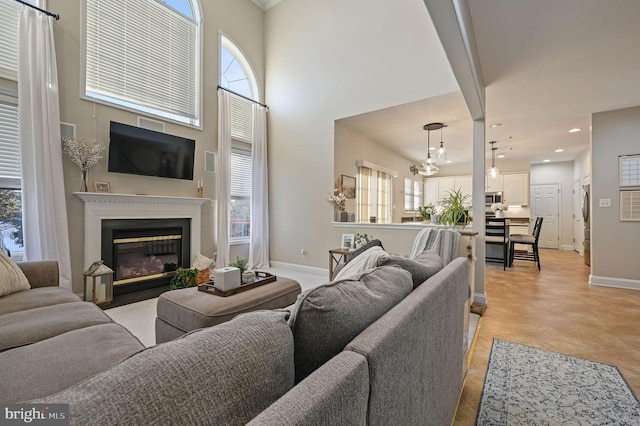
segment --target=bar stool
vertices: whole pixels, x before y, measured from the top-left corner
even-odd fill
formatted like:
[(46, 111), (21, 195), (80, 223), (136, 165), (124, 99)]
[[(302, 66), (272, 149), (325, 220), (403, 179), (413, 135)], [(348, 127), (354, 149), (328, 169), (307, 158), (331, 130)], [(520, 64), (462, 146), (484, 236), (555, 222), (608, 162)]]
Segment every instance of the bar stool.
[[(537, 263), (539, 272), (541, 268), (538, 247), (538, 242), (543, 220), (543, 217), (537, 217), (534, 226), (533, 235), (528, 235), (516, 234), (510, 235), (510, 253), (509, 266), (511, 267), (514, 259), (533, 261)], [(532, 246), (532, 251), (526, 250), (515, 250), (515, 244), (524, 244)]]

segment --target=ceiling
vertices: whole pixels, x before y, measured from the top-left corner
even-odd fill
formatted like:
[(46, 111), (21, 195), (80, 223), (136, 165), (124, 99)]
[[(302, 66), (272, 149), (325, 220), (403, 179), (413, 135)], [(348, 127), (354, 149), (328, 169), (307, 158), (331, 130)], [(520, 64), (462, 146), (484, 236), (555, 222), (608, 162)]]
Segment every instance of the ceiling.
[[(496, 160), (498, 167), (506, 172), (527, 169), (531, 163), (570, 161), (589, 148), (591, 113), (640, 105), (640, 0), (616, 0), (615, 5), (603, 0), (468, 0), (478, 51), (480, 66), (486, 89), (486, 140), (496, 140), (497, 154), (504, 154), (505, 158)], [(442, 132), (452, 163), (441, 167), (441, 174), (447, 174), (447, 169), (458, 173), (471, 171), (471, 153), (472, 125), (470, 115), (459, 92), (340, 120), (341, 124), (353, 129), (417, 162), (426, 157), (427, 132), (421, 127), (428, 122), (442, 122), (448, 125)], [(431, 132), (431, 145), (440, 141), (439, 131)], [(581, 132), (569, 133), (571, 128), (582, 128)]]

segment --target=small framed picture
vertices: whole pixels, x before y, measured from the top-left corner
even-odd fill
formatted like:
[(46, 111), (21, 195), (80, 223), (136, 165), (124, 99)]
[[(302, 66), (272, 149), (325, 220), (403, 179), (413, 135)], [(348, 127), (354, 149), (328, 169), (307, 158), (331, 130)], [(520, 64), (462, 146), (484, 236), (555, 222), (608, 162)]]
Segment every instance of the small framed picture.
[(95, 181), (94, 184), (94, 188), (95, 192), (100, 193), (109, 193), (111, 192), (110, 183), (108, 182), (103, 182)]
[(356, 198), (356, 179), (357, 178), (345, 175), (341, 175), (341, 189), (343, 193), (347, 199), (351, 199)]
[(355, 248), (354, 245), (355, 240), (354, 235), (355, 234), (342, 234), (342, 238), (341, 247), (343, 249), (351, 249)]

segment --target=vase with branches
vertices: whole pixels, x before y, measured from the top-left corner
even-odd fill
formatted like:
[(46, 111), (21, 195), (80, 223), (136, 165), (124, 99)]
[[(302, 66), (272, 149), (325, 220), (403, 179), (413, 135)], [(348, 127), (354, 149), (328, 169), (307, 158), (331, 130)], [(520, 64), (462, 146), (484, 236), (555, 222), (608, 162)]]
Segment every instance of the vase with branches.
[(102, 152), (106, 147), (100, 143), (89, 144), (83, 139), (79, 139), (66, 137), (63, 138), (64, 148), (64, 153), (68, 155), (72, 161), (81, 169), (81, 191), (84, 192), (88, 191), (88, 169), (94, 166), (99, 160), (103, 158)]

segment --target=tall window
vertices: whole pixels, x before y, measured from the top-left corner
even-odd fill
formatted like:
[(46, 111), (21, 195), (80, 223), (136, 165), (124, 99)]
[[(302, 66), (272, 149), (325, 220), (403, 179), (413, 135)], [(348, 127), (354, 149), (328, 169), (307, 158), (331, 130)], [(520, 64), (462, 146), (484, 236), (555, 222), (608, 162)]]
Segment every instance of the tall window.
[(374, 216), (377, 223), (390, 223), (392, 218), (391, 213), (391, 191), (392, 183), (391, 179), (393, 175), (387, 171), (365, 166), (358, 166), (358, 192), (357, 196), (358, 210), (358, 221), (363, 221), (368, 222)]
[(85, 41), (85, 93), (87, 97), (183, 123), (200, 126), (200, 19), (196, 0), (112, 0), (108, 1), (86, 0)]
[(17, 260), (21, 260), (24, 252), (22, 233), (21, 169), (18, 112), (17, 98), (4, 95), (0, 95), (0, 248)]
[[(232, 95), (230, 101), (230, 111), (232, 146), (230, 169), (231, 190), (229, 236), (231, 243), (243, 243), (248, 242), (251, 226), (250, 222), (251, 214), (251, 145), (253, 141), (253, 116), (251, 102), (239, 96)], [(256, 79), (248, 61), (239, 49), (225, 36), (221, 34), (220, 57), (220, 85), (238, 94), (257, 101), (259, 98)]]
[[(13, 80), (17, 80), (17, 47), (18, 25), (20, 10), (23, 6), (14, 0), (0, 0), (0, 36), (0, 77), (7, 78)], [(26, 1), (37, 6), (41, 6), (39, 1), (34, 0), (30, 1)]]
[(405, 177), (404, 181), (405, 185), (404, 186), (405, 193), (404, 194), (404, 208), (405, 212), (414, 212), (423, 205), (423, 186), (422, 182), (413, 180)]

